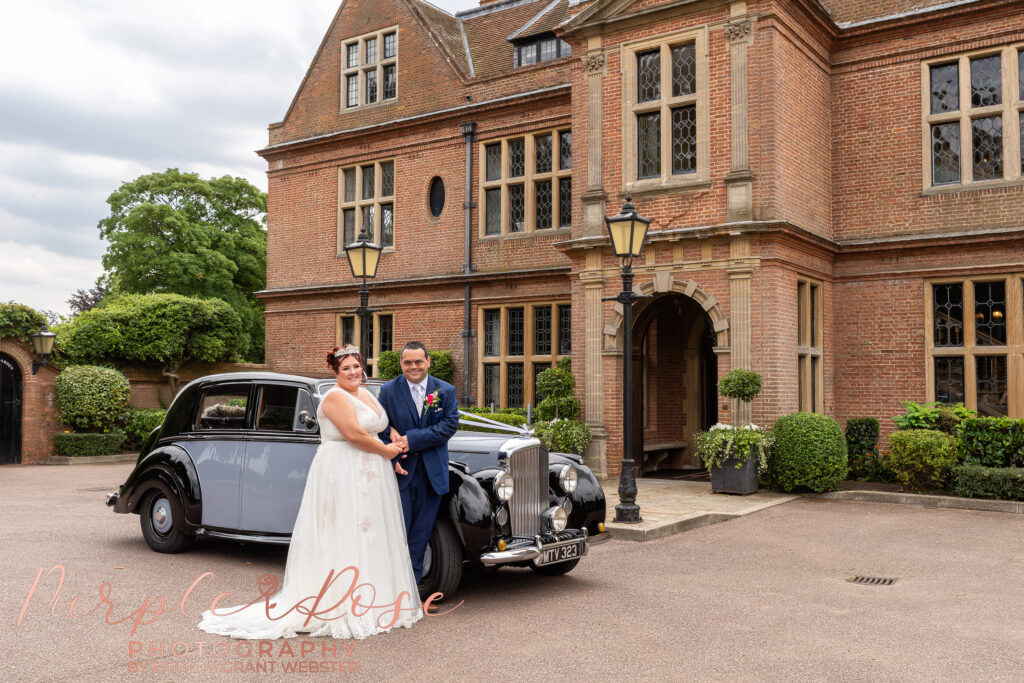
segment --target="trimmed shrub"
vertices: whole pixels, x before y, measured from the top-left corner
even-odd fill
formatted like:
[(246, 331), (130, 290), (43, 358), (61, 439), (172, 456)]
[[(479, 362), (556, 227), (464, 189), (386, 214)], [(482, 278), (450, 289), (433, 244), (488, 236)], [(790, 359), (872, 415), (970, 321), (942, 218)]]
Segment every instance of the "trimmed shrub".
[(987, 467), (976, 465), (966, 465), (953, 468), (950, 479), (950, 490), (955, 495), (964, 497), (1024, 501), (1024, 468), (1014, 467), (1003, 468)]
[[(486, 409), (472, 408), (462, 410), (474, 414), (478, 414), (489, 419), (516, 427), (520, 427), (526, 424), (526, 414), (519, 409), (508, 409), (498, 412), (493, 413)], [(475, 426), (460, 424), (460, 429), (467, 431), (494, 432), (499, 432), (498, 428)], [(518, 410), (522, 412), (507, 412), (511, 410)]]
[(454, 365), (451, 351), (443, 350), (429, 350), (431, 364), (429, 374), (451, 384), (454, 373)]
[[(451, 351), (441, 350), (428, 350), (431, 362), (429, 374), (444, 381), (451, 383), (454, 371), (454, 365)], [(388, 380), (398, 376), (402, 373), (400, 361), (401, 357), (401, 351), (384, 351), (379, 353), (376, 363), (375, 373), (378, 378)]]
[(105, 432), (111, 431), (121, 420), (128, 408), (131, 385), (122, 373), (114, 369), (96, 366), (81, 365), (65, 368), (56, 379), (56, 394), (63, 422), (80, 429)]
[(965, 418), (961, 423), (957, 443), (957, 456), (960, 463), (969, 465), (973, 464), (991, 467), (1024, 467), (1024, 419), (1016, 419), (1005, 417)]
[(718, 391), (721, 396), (738, 399), (745, 402), (750, 402), (760, 393), (762, 386), (762, 381), (759, 373), (749, 370), (733, 369), (718, 381)]
[(889, 462), (901, 484), (917, 491), (943, 488), (953, 467), (957, 465), (955, 451), (955, 439), (948, 434), (937, 430), (924, 430), (917, 429), (896, 431), (889, 436), (890, 457)]
[(107, 433), (81, 433), (67, 432), (54, 434), (55, 450), (58, 455), (77, 457), (115, 454), (120, 452), (122, 444), (125, 439), (125, 433), (118, 431), (114, 431)]
[(145, 441), (149, 434), (161, 424), (166, 413), (165, 409), (151, 409), (129, 408), (123, 420), (122, 429), (126, 436), (124, 447), (134, 449), (139, 449)]
[(533, 425), (534, 433), (549, 452), (573, 453), (582, 456), (592, 437), (590, 426), (585, 423), (573, 420), (555, 419), (556, 420), (538, 422)]
[(892, 418), (899, 430), (916, 429), (925, 429), (936, 430), (955, 435), (962, 420), (977, 417), (977, 412), (966, 408), (962, 402), (954, 405), (933, 402), (922, 404), (908, 401), (902, 403), (906, 410), (906, 414)]
[(544, 370), (537, 375), (537, 393), (539, 402), (536, 408), (536, 416), (542, 421), (558, 419), (572, 420), (578, 416), (580, 408), (579, 402), (574, 393), (575, 379), (571, 371), (560, 367), (555, 367)]
[(400, 359), (400, 351), (384, 351), (380, 352), (376, 360), (376, 376), (382, 379), (389, 380), (401, 374)]
[(817, 492), (837, 489), (847, 473), (847, 447), (845, 437), (837, 422), (830, 417), (813, 413), (793, 413), (781, 417), (777, 420), (772, 430), (775, 441), (768, 467), (768, 477), (772, 485), (786, 492), (804, 488)]
[(42, 314), (29, 306), (11, 301), (6, 302), (0, 302), (0, 338), (8, 337), (17, 339), (22, 342), (29, 343), (30, 335), (39, 331), (41, 327), (46, 325), (46, 317)]

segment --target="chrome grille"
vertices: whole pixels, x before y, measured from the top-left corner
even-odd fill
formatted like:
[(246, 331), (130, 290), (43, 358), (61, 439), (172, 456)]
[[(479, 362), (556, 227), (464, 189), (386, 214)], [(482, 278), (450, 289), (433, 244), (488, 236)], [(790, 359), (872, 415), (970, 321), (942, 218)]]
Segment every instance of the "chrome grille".
[(548, 456), (546, 451), (541, 445), (528, 445), (515, 450), (509, 454), (508, 461), (513, 480), (513, 493), (510, 503), (512, 536), (531, 538), (541, 532), (542, 514), (546, 508), (549, 499), (548, 474)]

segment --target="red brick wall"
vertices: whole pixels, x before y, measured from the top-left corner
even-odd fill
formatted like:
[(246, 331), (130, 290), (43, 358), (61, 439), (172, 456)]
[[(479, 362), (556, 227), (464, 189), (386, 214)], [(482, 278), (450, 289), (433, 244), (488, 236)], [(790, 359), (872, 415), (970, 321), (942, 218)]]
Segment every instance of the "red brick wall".
[(21, 464), (34, 464), (45, 463), (54, 452), (53, 435), (63, 429), (56, 400), (55, 383), (57, 373), (52, 365), (40, 368), (36, 374), (32, 375), (32, 361), (34, 357), (30, 346), (10, 338), (1, 338), (0, 343), (0, 353), (5, 354), (14, 360), (21, 372), (22, 384)]

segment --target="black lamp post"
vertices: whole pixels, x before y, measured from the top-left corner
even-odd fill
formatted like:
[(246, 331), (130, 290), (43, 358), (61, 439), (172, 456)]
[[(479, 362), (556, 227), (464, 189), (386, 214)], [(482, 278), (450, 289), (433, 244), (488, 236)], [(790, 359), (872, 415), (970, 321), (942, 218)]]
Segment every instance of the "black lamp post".
[(619, 295), (606, 300), (615, 300), (623, 305), (623, 445), (620, 478), (618, 490), (620, 501), (616, 506), (615, 522), (636, 523), (641, 521), (640, 509), (636, 502), (637, 491), (634, 468), (632, 429), (633, 415), (631, 378), (632, 372), (632, 305), (634, 301), (648, 297), (633, 292), (632, 260), (640, 256), (651, 220), (639, 216), (628, 195), (619, 215), (605, 219), (615, 255), (622, 260), (622, 290)]
[(40, 361), (33, 360), (32, 369), (32, 374), (36, 374), (41, 367), (45, 367), (49, 358), (52, 354), (56, 336), (55, 333), (49, 331), (44, 324), (37, 333), (30, 335), (35, 353), (40, 357)]
[(368, 359), (371, 353), (368, 347), (369, 323), (369, 316), (373, 311), (368, 305), (368, 298), (369, 292), (367, 280), (376, 276), (382, 246), (372, 243), (364, 225), (355, 242), (349, 244), (344, 247), (349, 262), (353, 277), (363, 279), (359, 289), (360, 303), (354, 312), (360, 317), (360, 351), (364, 358)]

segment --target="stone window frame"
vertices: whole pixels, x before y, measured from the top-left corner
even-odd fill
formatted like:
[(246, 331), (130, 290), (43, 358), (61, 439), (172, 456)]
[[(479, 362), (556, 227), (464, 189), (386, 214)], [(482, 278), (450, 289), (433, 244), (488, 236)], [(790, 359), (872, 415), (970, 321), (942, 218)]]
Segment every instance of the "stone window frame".
[[(399, 26), (397, 24), (342, 41), (340, 51), (341, 66), (340, 87), (340, 109), (342, 113), (359, 110), (397, 101), (398, 97), (398, 73), (397, 68), (399, 49)], [(384, 79), (384, 67), (393, 65), (395, 70), (395, 96), (384, 99), (383, 95)], [(367, 90), (366, 85), (367, 79), (366, 74), (372, 70), (375, 74), (377, 89), (376, 101), (370, 103), (366, 102)], [(357, 103), (349, 106), (348, 97), (348, 83), (350, 75), (358, 78), (358, 88)], [(384, 58), (384, 46), (385, 36), (395, 35), (395, 53), (393, 57)], [(374, 64), (366, 63), (368, 40), (376, 40), (376, 58)], [(349, 46), (357, 46), (357, 62), (355, 66), (349, 66), (348, 59)]]
[[(572, 155), (570, 151), (570, 164), (565, 169), (561, 166), (560, 143), (562, 133), (573, 133), (570, 125), (562, 125), (481, 141), (478, 145), (478, 208), (479, 223), (478, 234), (479, 239), (494, 240), (540, 234), (548, 234), (571, 230), (571, 225), (565, 226), (560, 225), (560, 180), (568, 178), (572, 194)], [(536, 182), (550, 180), (552, 188), (552, 224), (550, 228), (536, 229)], [(509, 185), (524, 185), (524, 227), (522, 231), (512, 231), (508, 197)], [(487, 191), (501, 188), (501, 229), (499, 234), (487, 234)], [(535, 139), (545, 135), (552, 135), (552, 163), (550, 172), (538, 173), (536, 167)], [(524, 139), (524, 175), (510, 177), (509, 143), (519, 139)], [(487, 181), (486, 147), (497, 143), (501, 144), (501, 177), (497, 180)]]
[[(1020, 66), (1020, 53), (1024, 52), (1024, 43), (1014, 43), (1002, 46), (986, 48), (922, 60), (921, 67), (922, 184), (924, 193), (931, 194), (1018, 184), (1024, 181), (1022, 173), (1022, 158), (1024, 150), (1021, 145), (1021, 118), (1024, 114), (1024, 89), (1021, 85)], [(1002, 115), (1003, 149), (1003, 179), (973, 180), (972, 120), (995, 115)], [(960, 146), (960, 182), (933, 184), (931, 138), (931, 125), (951, 122), (959, 122)], [(975, 108), (971, 101), (971, 59), (1000, 55), (1002, 99), (1001, 104)], [(958, 66), (959, 110), (931, 114), (931, 94), (930, 79), (931, 67), (955, 62)]]
[[(964, 357), (964, 406), (977, 410), (977, 358), (984, 356), (1007, 356), (1007, 413), (1009, 417), (1024, 418), (1024, 272), (1008, 273), (980, 274), (971, 276), (927, 278), (924, 282), (925, 328), (925, 359), (926, 395), (928, 401), (936, 401), (935, 380), (935, 359), (943, 357)], [(975, 320), (974, 286), (978, 283), (986, 283), (1003, 281), (1006, 288), (1006, 319), (1007, 337), (1005, 345), (977, 345), (975, 325), (968, 322)], [(956, 346), (936, 346), (934, 334), (934, 285), (962, 284), (963, 308), (963, 344)]]
[[(524, 368), (523, 385), (524, 408), (534, 398), (534, 364), (546, 363), (553, 367), (562, 359), (571, 357), (571, 349), (569, 354), (560, 354), (559, 306), (572, 307), (569, 299), (550, 300), (493, 305), (482, 304), (477, 307), (478, 368), (477, 395), (478, 407), (489, 407), (485, 402), (485, 366), (499, 366), (499, 403), (494, 406), (496, 410), (506, 408), (508, 399), (507, 370), (509, 364), (522, 364)], [(534, 354), (535, 340), (535, 308), (550, 307), (552, 311), (551, 354)], [(520, 309), (524, 310), (523, 342), (524, 346), (522, 355), (509, 355), (508, 350), (508, 309)], [(486, 332), (485, 327), (486, 311), (500, 310), (499, 337), (499, 356), (485, 356)]]
[(797, 333), (798, 389), (798, 411), (803, 412), (824, 413), (824, 394), (823, 315), (824, 311), (822, 282), (807, 278), (797, 278), (797, 314), (798, 318)]
[[(374, 225), (372, 230), (368, 230), (371, 240), (377, 244), (381, 244), (382, 215), (381, 204), (392, 204), (392, 245), (384, 247), (383, 253), (394, 252), (396, 239), (395, 227), (397, 212), (397, 166), (395, 158), (386, 158), (378, 160), (349, 164), (338, 168), (337, 256), (339, 258), (346, 258), (344, 231), (344, 210), (355, 209), (354, 236), (358, 237), (362, 227), (364, 206), (374, 205)], [(374, 165), (374, 196), (369, 199), (362, 199), (362, 189), (363, 167)], [(345, 202), (344, 187), (345, 170), (355, 169), (355, 200)], [(392, 195), (381, 195), (382, 165), (392, 163)]]
[[(395, 311), (388, 310), (375, 312), (371, 314), (370, 343), (372, 355), (368, 356), (363, 353), (367, 366), (367, 376), (376, 376), (377, 360), (381, 352), (394, 350)], [(361, 321), (358, 315), (343, 313), (336, 316), (336, 336), (335, 345), (341, 347), (348, 343), (358, 346), (361, 336)], [(391, 348), (381, 349), (381, 318), (389, 318), (391, 322)], [(350, 340), (344, 333), (344, 324), (346, 320), (351, 321), (352, 336)], [(364, 349), (360, 349), (361, 354)]]
[[(622, 83), (622, 157), (623, 191), (635, 193), (680, 188), (706, 186), (710, 181), (710, 151), (708, 30), (704, 27), (623, 43), (620, 48), (620, 67)], [(671, 108), (691, 103), (696, 104), (697, 146), (697, 168), (695, 173), (673, 174), (671, 168)], [(637, 128), (637, 114), (661, 111), (661, 175), (654, 178), (638, 179)], [(695, 94), (671, 98), (671, 46), (695, 43), (696, 75)], [(661, 50), (661, 99), (637, 104), (637, 54), (656, 47)]]

